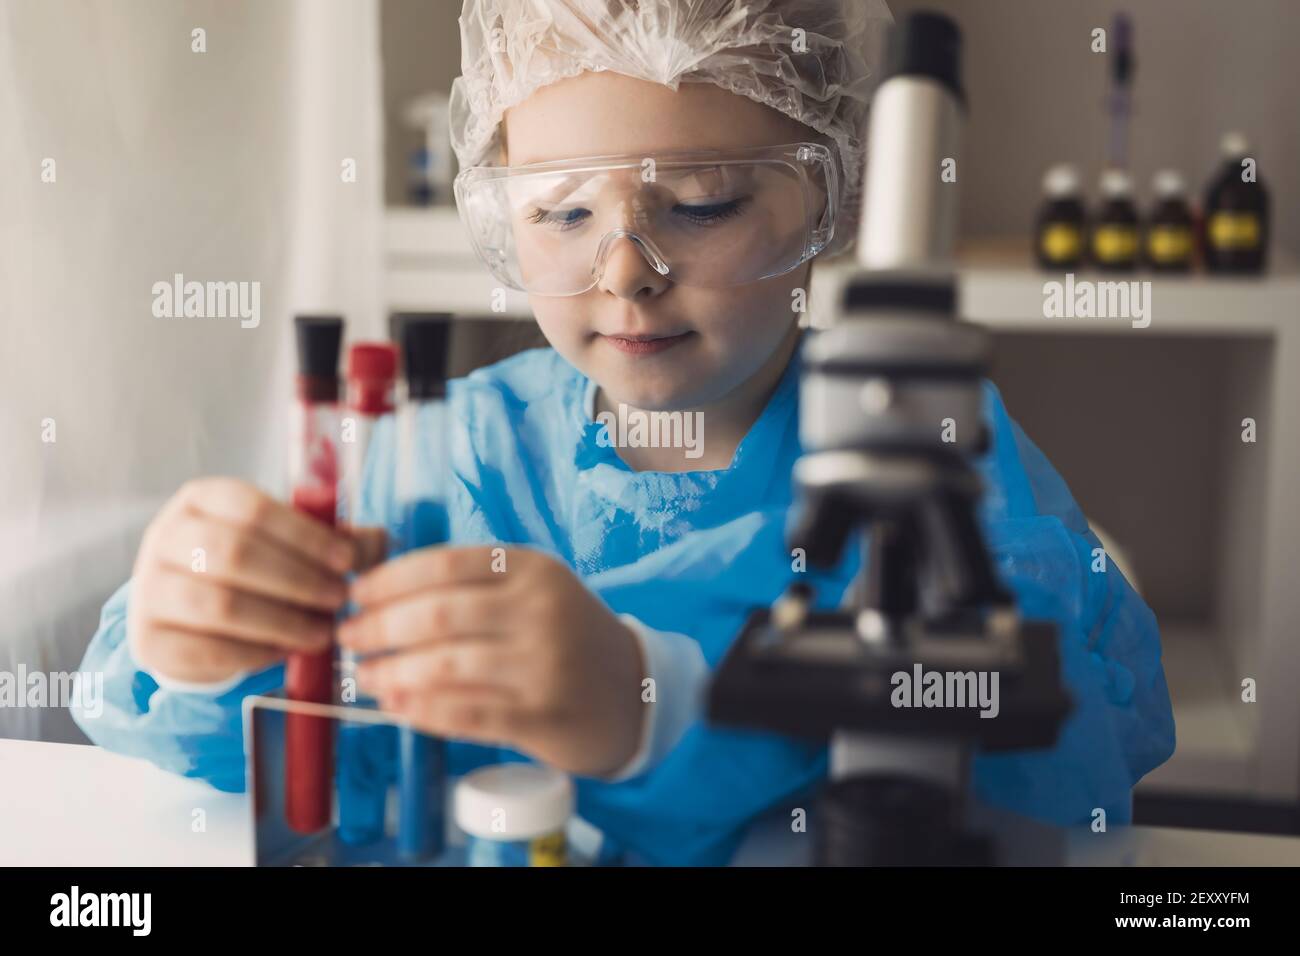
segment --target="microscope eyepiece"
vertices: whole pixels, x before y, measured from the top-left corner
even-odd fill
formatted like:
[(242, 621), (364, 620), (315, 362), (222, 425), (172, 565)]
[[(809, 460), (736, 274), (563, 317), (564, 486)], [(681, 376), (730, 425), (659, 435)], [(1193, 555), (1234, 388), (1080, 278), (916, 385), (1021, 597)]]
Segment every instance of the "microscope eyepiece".
[(964, 91), (961, 85), (960, 72), (961, 33), (955, 22), (945, 16), (935, 13), (919, 12), (909, 16), (900, 23), (891, 36), (883, 75), (885, 80), (900, 75), (922, 76), (929, 77), (945, 85), (959, 101), (964, 102)]

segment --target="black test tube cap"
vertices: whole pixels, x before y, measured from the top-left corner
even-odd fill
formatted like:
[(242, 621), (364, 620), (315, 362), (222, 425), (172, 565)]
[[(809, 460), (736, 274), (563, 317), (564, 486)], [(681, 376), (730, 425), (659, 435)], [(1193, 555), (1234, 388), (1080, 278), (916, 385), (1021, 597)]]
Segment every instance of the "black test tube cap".
[(931, 78), (947, 86), (958, 100), (965, 102), (960, 77), (961, 32), (955, 22), (944, 14), (920, 11), (909, 15), (900, 22), (891, 34), (883, 79), (904, 75), (923, 76)]
[(406, 314), (400, 322), (402, 341), (401, 349), (408, 397), (413, 400), (445, 397), (446, 392), (447, 368), (449, 355), (450, 315), (424, 315)]
[(337, 380), (342, 341), (343, 319), (337, 316), (313, 316), (299, 315), (295, 319), (299, 374), (305, 377)]

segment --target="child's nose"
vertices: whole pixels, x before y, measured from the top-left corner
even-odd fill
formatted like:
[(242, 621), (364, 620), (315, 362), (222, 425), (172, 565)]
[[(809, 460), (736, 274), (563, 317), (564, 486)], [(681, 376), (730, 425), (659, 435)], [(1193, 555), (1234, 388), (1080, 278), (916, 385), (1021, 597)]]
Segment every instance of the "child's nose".
[(638, 300), (656, 296), (666, 290), (671, 283), (670, 279), (658, 271), (653, 264), (654, 253), (631, 236), (623, 235), (610, 237), (599, 266), (600, 271), (598, 285), (601, 290), (628, 300)]

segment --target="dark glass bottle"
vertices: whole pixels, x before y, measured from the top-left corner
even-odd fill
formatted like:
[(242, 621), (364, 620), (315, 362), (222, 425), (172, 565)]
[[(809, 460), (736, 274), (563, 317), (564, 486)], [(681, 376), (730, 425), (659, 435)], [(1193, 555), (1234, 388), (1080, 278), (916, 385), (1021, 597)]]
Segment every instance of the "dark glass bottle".
[(1146, 264), (1155, 272), (1189, 272), (1194, 262), (1195, 241), (1194, 220), (1186, 199), (1186, 187), (1182, 175), (1175, 169), (1158, 170), (1153, 179), (1153, 188), (1156, 198), (1156, 203), (1148, 219), (1144, 232), (1144, 256)]
[(1099, 269), (1110, 271), (1128, 271), (1136, 268), (1139, 251), (1139, 217), (1133, 200), (1131, 179), (1125, 170), (1107, 169), (1102, 175), (1100, 183), (1102, 205), (1093, 222), (1090, 237), (1090, 254), (1092, 263)]
[(1222, 146), (1223, 162), (1218, 173), (1207, 188), (1205, 202), (1205, 260), (1208, 271), (1227, 273), (1256, 273), (1262, 271), (1266, 264), (1269, 235), (1269, 202), (1267, 190), (1261, 180), (1246, 181), (1243, 161), (1248, 158), (1249, 147), (1244, 137), (1235, 132), (1224, 136)]
[(1084, 255), (1086, 231), (1085, 210), (1079, 194), (1079, 179), (1076, 168), (1068, 164), (1060, 164), (1049, 169), (1043, 180), (1044, 200), (1037, 219), (1035, 231), (1035, 254), (1040, 267), (1049, 270), (1072, 270), (1081, 265)]

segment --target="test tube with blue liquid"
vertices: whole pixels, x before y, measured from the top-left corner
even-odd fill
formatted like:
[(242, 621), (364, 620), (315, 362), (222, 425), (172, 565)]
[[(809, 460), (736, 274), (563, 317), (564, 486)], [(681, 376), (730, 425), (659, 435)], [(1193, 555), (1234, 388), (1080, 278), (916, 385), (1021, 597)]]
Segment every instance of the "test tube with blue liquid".
[[(449, 416), (446, 379), (449, 327), (447, 317), (407, 317), (401, 326), (405, 386), (397, 417), (397, 504), (401, 514), (400, 547), (404, 552), (449, 542), (450, 536), (448, 507), (452, 476), (448, 453)], [(399, 800), (398, 851), (407, 860), (430, 859), (444, 850), (446, 742), (406, 727), (398, 728), (398, 782)]]
[[(344, 523), (359, 523), (363, 513), (363, 491), (386, 476), (367, 473), (371, 438), (381, 417), (393, 414), (398, 351), (389, 343), (357, 343), (350, 348), (347, 359), (347, 402), (340, 433), (341, 483), (338, 519)], [(339, 723), (336, 779), (339, 839), (350, 846), (368, 846), (384, 838), (389, 787), (393, 779), (397, 740), (392, 726), (345, 721)], [(341, 699), (346, 706), (375, 708), (377, 702), (357, 692), (355, 653), (343, 649), (340, 659)], [(344, 613), (353, 613), (356, 609), (349, 604)]]

